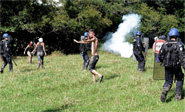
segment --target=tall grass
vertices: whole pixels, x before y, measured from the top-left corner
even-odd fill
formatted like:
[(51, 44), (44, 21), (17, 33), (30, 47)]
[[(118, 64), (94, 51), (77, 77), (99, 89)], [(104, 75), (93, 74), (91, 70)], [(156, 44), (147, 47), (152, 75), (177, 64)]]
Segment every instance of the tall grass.
[(33, 64), (28, 64), (26, 57), (18, 57), (16, 60), (18, 66), (14, 66), (14, 72), (9, 74), (7, 65), (4, 73), (0, 75), (0, 112), (49, 112), (72, 111), (82, 111), (91, 112), (100, 111), (104, 112), (111, 111), (118, 111), (129, 112), (133, 111), (146, 112), (158, 112), (162, 111), (167, 112), (185, 112), (185, 99), (177, 102), (174, 101), (175, 89), (175, 83), (173, 86), (167, 97), (167, 103), (161, 103), (160, 98), (161, 93), (164, 80), (153, 80), (153, 53), (150, 49), (148, 59), (146, 63), (146, 72), (142, 73), (137, 71), (137, 62), (132, 60), (131, 58), (123, 58), (118, 55), (113, 54), (101, 51), (99, 52), (100, 58), (95, 69), (99, 72), (105, 76), (102, 83), (98, 83), (98, 76), (97, 78), (97, 82), (93, 84), (91, 73), (88, 71), (83, 72), (82, 67), (82, 63), (83, 59), (78, 55), (53, 55), (45, 57), (45, 69), (36, 70), (37, 66), (37, 59), (38, 58), (34, 57)]

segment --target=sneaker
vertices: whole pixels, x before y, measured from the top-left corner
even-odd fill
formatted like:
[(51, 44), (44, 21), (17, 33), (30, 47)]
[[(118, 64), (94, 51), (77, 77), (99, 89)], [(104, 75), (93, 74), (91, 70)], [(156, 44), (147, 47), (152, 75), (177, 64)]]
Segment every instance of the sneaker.
[(103, 74), (100, 78), (100, 83), (101, 83), (103, 79)]
[(175, 96), (175, 101), (177, 101), (181, 100), (182, 96), (181, 98), (181, 95), (177, 94)]
[(167, 94), (166, 94), (162, 92), (161, 97), (161, 102), (165, 102)]

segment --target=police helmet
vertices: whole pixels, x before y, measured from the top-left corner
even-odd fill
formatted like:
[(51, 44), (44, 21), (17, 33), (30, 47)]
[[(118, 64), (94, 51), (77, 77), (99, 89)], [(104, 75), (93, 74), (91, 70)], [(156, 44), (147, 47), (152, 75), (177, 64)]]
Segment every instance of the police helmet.
[(167, 36), (163, 35), (162, 34), (161, 39), (166, 39), (166, 37)]
[(136, 35), (137, 37), (137, 35), (140, 36), (142, 35), (141, 31), (137, 31)]
[(170, 29), (170, 30), (168, 34), (171, 38), (171, 36), (175, 36), (179, 37), (180, 33), (179, 35), (178, 29), (174, 28)]
[(4, 33), (3, 36), (3, 38), (8, 38), (9, 37), (8, 33)]
[(85, 32), (84, 35), (86, 38), (88, 36), (88, 32)]

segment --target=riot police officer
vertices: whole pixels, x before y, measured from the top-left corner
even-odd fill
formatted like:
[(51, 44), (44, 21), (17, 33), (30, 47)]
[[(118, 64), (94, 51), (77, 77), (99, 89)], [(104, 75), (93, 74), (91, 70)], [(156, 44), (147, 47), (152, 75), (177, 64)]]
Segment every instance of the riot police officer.
[(137, 61), (138, 61), (138, 71), (142, 71), (143, 73), (145, 66), (145, 62), (144, 55), (141, 53), (145, 50), (144, 49), (141, 39), (141, 33), (142, 35), (141, 31), (137, 31), (136, 36), (134, 39), (133, 44), (133, 52), (135, 56)]
[(4, 62), (1, 67), (0, 72), (3, 73), (3, 71), (7, 64), (9, 64), (9, 71), (12, 72), (13, 70), (13, 66), (11, 56), (11, 45), (8, 39), (9, 39), (9, 35), (6, 33), (3, 34), (3, 39), (1, 43), (2, 43), (1, 46), (2, 44), (1, 49), (1, 55)]
[[(80, 51), (84, 61), (83, 64), (83, 69), (84, 71), (87, 70), (89, 63), (90, 59), (89, 61), (89, 55), (88, 57), (87, 51), (91, 49), (91, 45), (88, 43), (83, 43), (85, 44), (80, 44)], [(84, 39), (83, 37), (82, 41), (83, 39), (88, 40), (88, 32), (85, 32), (84, 35)]]
[(162, 35), (160, 38), (160, 39), (165, 40), (167, 39), (165, 35)]
[(185, 56), (184, 45), (180, 42), (177, 41), (177, 39), (179, 36), (179, 34), (178, 29), (174, 28), (173, 28), (169, 31), (168, 36), (169, 34), (169, 40), (165, 43), (163, 45), (161, 49), (160, 48), (159, 57), (160, 62), (162, 62), (165, 68), (165, 83), (164, 83), (162, 92), (161, 97), (161, 101), (164, 102), (165, 102), (167, 95), (168, 91), (171, 89), (173, 80), (173, 75), (175, 75), (175, 79), (177, 80), (176, 85), (176, 90), (175, 101), (183, 99), (182, 98), (182, 92), (184, 79), (184, 75), (181, 68), (182, 65), (185, 70)]

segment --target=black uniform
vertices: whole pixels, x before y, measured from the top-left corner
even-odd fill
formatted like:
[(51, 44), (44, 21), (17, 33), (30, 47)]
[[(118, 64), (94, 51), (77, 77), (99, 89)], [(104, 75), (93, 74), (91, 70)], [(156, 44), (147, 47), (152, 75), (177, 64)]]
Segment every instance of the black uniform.
[(163, 88), (162, 94), (161, 97), (161, 101), (164, 102), (166, 98), (167, 94), (170, 89), (172, 85), (173, 79), (173, 75), (175, 75), (175, 79), (177, 80), (176, 87), (176, 97), (175, 95), (176, 100), (180, 100), (181, 98), (183, 86), (184, 79), (184, 75), (181, 68), (182, 65), (185, 70), (185, 56), (184, 45), (180, 42), (175, 41), (171, 40), (169, 41), (168, 41), (164, 44), (163, 45), (159, 53), (159, 58), (160, 62), (162, 62), (165, 68), (165, 82)]
[(135, 37), (133, 43), (133, 52), (138, 62), (138, 70), (140, 71), (144, 71), (145, 65), (145, 61), (144, 57), (142, 53), (144, 50), (144, 48), (140, 37)]
[(91, 44), (85, 44), (87, 43), (83, 44), (80, 44), (80, 50), (81, 54), (83, 57), (84, 62), (83, 65), (83, 69), (86, 70), (89, 64), (89, 60), (90, 62), (89, 57), (89, 55), (88, 57), (87, 51), (91, 49)]
[(13, 71), (13, 66), (11, 56), (12, 56), (11, 49), (11, 45), (9, 41), (7, 40), (2, 40), (2, 46), (1, 46), (3, 50), (3, 51), (1, 55), (4, 62), (2, 66), (1, 67), (0, 72), (3, 73), (3, 71), (7, 64), (9, 64), (9, 71)]

